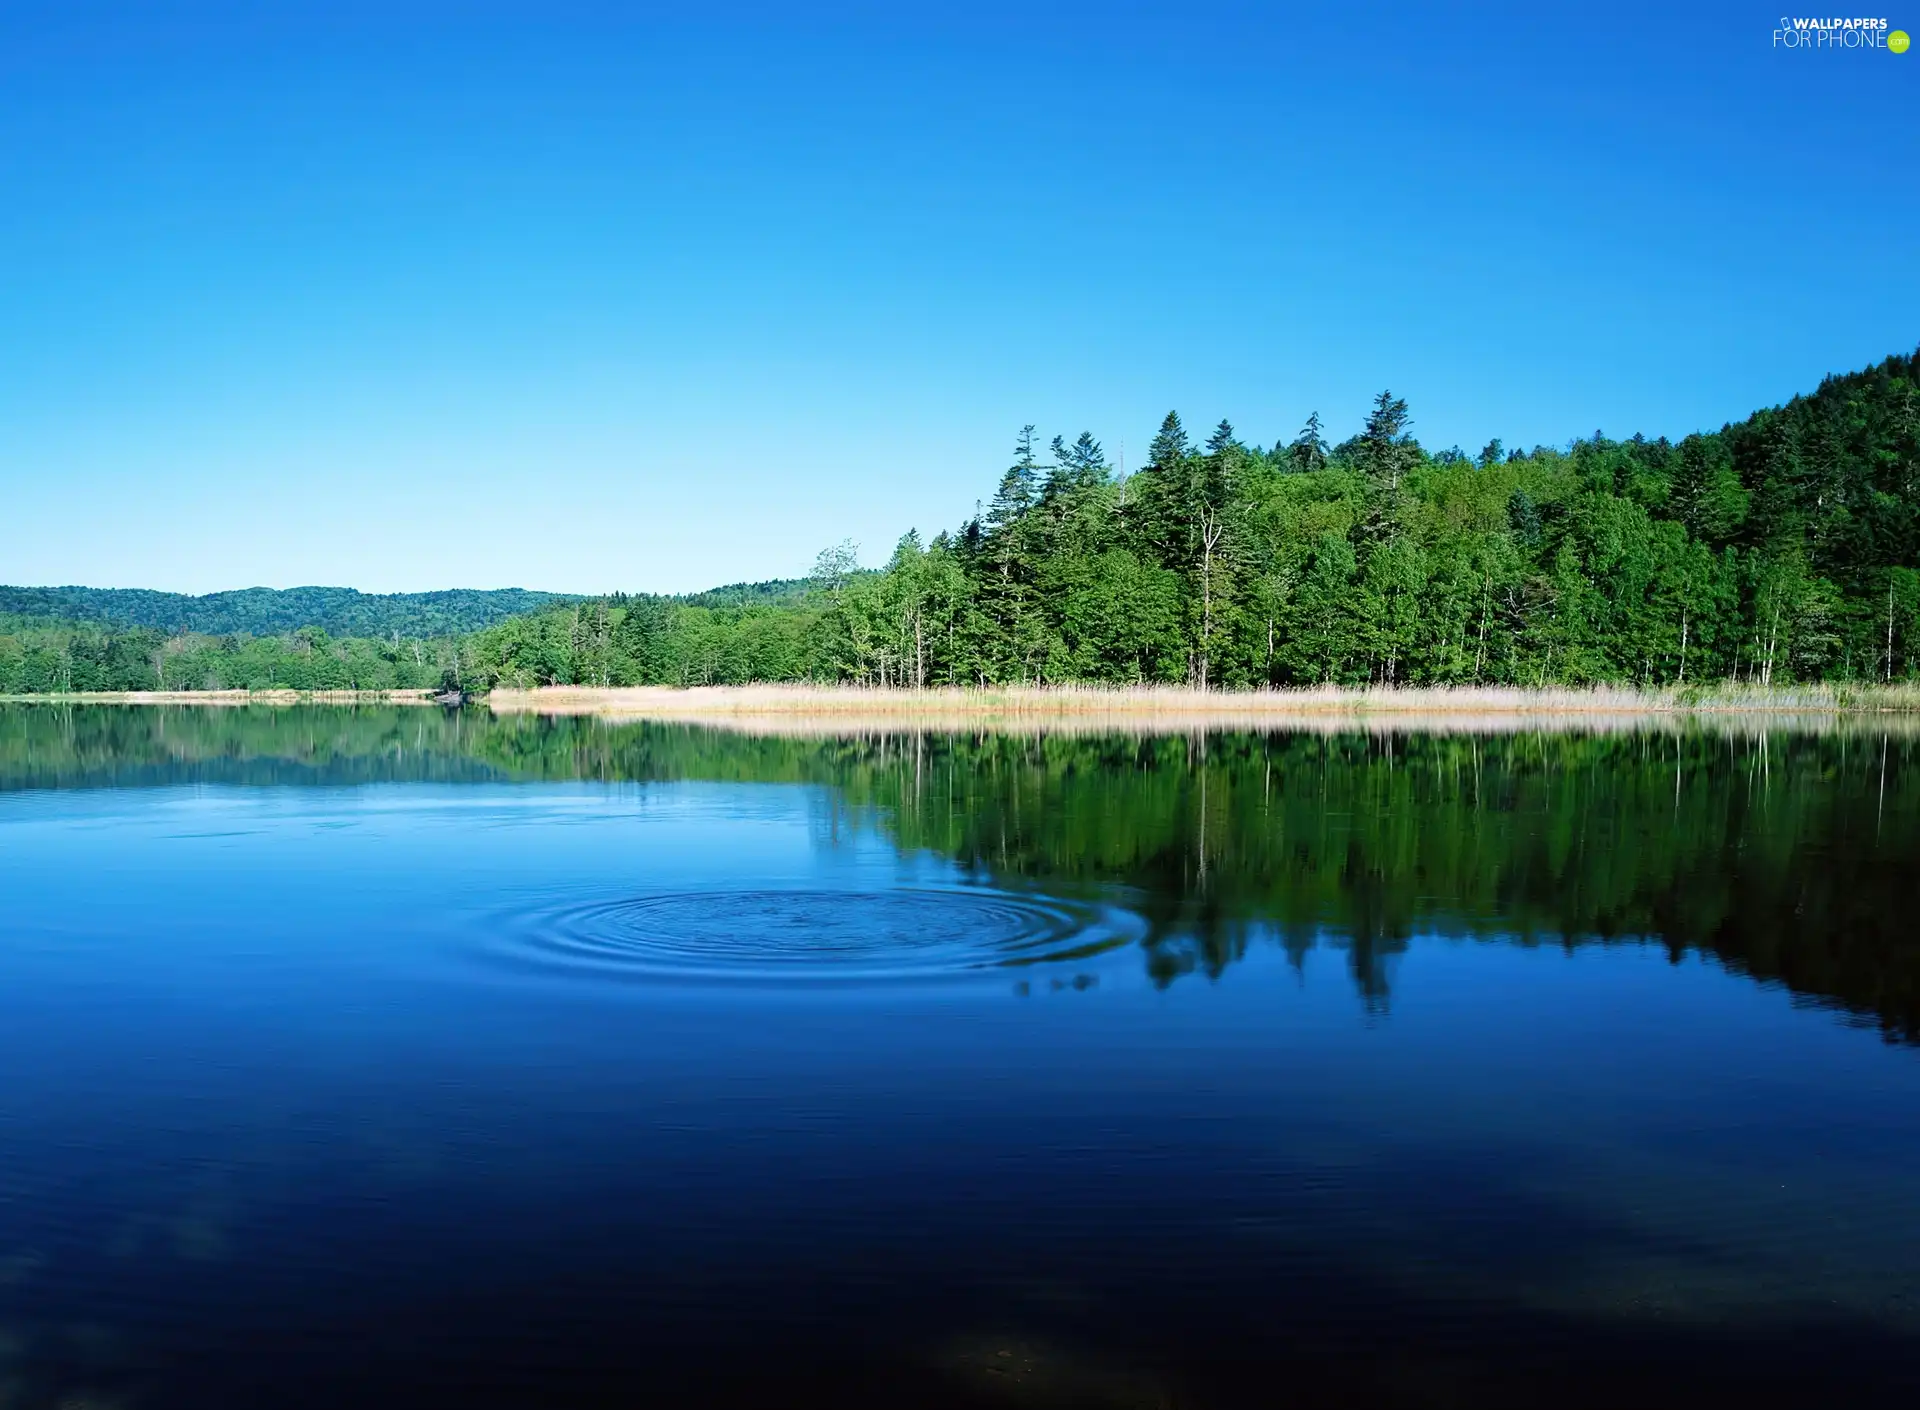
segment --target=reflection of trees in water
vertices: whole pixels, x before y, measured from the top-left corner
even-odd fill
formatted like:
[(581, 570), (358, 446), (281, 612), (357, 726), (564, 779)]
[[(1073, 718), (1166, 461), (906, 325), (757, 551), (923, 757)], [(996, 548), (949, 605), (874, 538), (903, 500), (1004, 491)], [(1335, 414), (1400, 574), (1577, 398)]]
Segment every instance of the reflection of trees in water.
[(1886, 746), (1887, 793), (1882, 801), (1880, 741), (1802, 736), (1752, 739), (1698, 733), (1632, 736), (1537, 735), (1499, 738), (1216, 736), (1201, 751), (1186, 741), (1124, 741), (1084, 750), (1081, 741), (959, 741), (952, 767), (964, 807), (930, 808), (922, 796), (891, 800), (875, 789), (885, 823), (904, 847), (927, 847), (985, 871), (1055, 884), (1115, 882), (1134, 887), (1151, 928), (1155, 977), (1223, 972), (1262, 930), (1277, 932), (1296, 955), (1322, 938), (1346, 945), (1356, 981), (1371, 1003), (1383, 1002), (1390, 963), (1415, 933), (1436, 932), (1533, 944), (1658, 939), (1677, 955), (1699, 948), (1737, 970), (1877, 1016), (1891, 1033), (1916, 1034), (1920, 956), (1904, 925), (1920, 891), (1907, 859), (1918, 854), (1907, 744)]
[(928, 851), (983, 877), (1068, 891), (1121, 889), (1149, 926), (1147, 966), (1157, 980), (1224, 973), (1254, 945), (1278, 941), (1298, 964), (1314, 945), (1341, 944), (1368, 1004), (1384, 1004), (1393, 960), (1417, 933), (1440, 933), (1528, 944), (1658, 940), (1677, 958), (1696, 949), (1745, 974), (1877, 1020), (1888, 1035), (1920, 1040), (1920, 867), (1920, 799), (1913, 790), (1915, 744), (1854, 733), (1773, 735), (1685, 728), (1636, 733), (1499, 735), (1238, 734), (1197, 737), (893, 734), (817, 739), (751, 737), (703, 727), (373, 707), (170, 709), (35, 706), (0, 709), (0, 789), (138, 782), (348, 782), (482, 778), (790, 782), (827, 786), (849, 822), (869, 822), (905, 851)]

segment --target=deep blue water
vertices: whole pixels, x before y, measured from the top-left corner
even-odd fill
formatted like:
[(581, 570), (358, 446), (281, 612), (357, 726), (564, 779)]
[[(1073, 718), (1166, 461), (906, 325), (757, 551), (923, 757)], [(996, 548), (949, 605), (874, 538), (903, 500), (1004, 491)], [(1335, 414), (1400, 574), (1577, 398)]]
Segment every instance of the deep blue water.
[[(1911, 1044), (1911, 958), (1913, 799), (1903, 761), (1876, 798), (1873, 743), (1777, 742), (1764, 760), (1709, 739), (1676, 786), (1659, 764), (1643, 797), (1625, 755), (1564, 770), (1600, 791), (1576, 808), (1514, 794), (1499, 836), (1464, 864), (1497, 875), (1482, 889), (1435, 862), (1472, 823), (1465, 785), (1436, 764), (1424, 793), (1371, 795), (1409, 828), (1398, 851), (1346, 818), (1370, 805), (1310, 791), (1399, 786), (1371, 744), (1311, 780), (1298, 756), (1279, 756), (1304, 816), (1345, 830), (1309, 857), (1245, 759), (1170, 809), (1209, 768), (1040, 760), (1028, 776), (967, 761), (936, 799), (925, 755), (887, 754), (917, 802), (875, 787), (873, 757), (804, 743), (805, 770), (731, 764), (724, 739), (642, 779), (500, 764), (457, 782), (356, 778), (358, 765), (260, 744), (148, 761), (132, 786), (15, 751), (0, 826), (0, 1406), (635, 1405), (733, 1397), (766, 1403), (1143, 1405), (1661, 1403), (1684, 1397), (1801, 1400), (1914, 1389), (1920, 1338), (1920, 1055)], [(1773, 939), (1739, 918), (1744, 856), (1802, 899), (1848, 858), (1825, 920)], [(1648, 875), (1710, 816), (1721, 828), (1655, 900)], [(1802, 951), (1840, 924), (1878, 944), (1869, 961)], [(1710, 922), (1676, 918), (1729, 876), (1735, 896)], [(1604, 929), (1622, 895), (1671, 920)], [(1513, 740), (1483, 750), (1524, 777)]]

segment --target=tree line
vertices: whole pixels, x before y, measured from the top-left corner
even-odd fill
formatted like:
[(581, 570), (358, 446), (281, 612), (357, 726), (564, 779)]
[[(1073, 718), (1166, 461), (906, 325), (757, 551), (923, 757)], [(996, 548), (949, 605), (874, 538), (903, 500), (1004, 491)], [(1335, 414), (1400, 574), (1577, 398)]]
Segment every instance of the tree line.
[(1383, 391), (1356, 436), (1330, 446), (1315, 413), (1294, 437), (1268, 447), (1246, 444), (1224, 420), (1200, 443), (1169, 413), (1138, 473), (1122, 477), (1091, 433), (1042, 447), (1028, 426), (990, 501), (953, 532), (904, 536), (881, 572), (859, 573), (851, 544), (822, 553), (803, 597), (716, 605), (617, 597), (519, 617), (463, 639), (455, 655), (463, 684), (709, 684), (769, 680), (855, 681), (884, 686), (1179, 682), (1202, 686), (1755, 682), (1896, 680), (1920, 674), (1920, 392), (1913, 356), (1897, 356), (1739, 423), (1679, 440), (1594, 436), (1557, 448), (1428, 451), (1414, 436), (1407, 403)]
[(0, 691), (227, 686), (366, 689), (441, 684), (474, 693), (500, 685), (697, 685), (773, 681), (857, 682), (892, 687), (1100, 682), (1236, 687), (1360, 685), (1887, 681), (1920, 676), (1920, 390), (1914, 356), (1896, 356), (1739, 422), (1679, 440), (1593, 436), (1556, 448), (1429, 451), (1416, 439), (1407, 402), (1382, 391), (1357, 435), (1330, 445), (1316, 412), (1295, 435), (1269, 446), (1245, 443), (1224, 419), (1201, 442), (1170, 412), (1137, 473), (1121, 475), (1091, 432), (1043, 445), (1028, 426), (993, 494), (964, 524), (926, 540), (910, 531), (878, 572), (861, 571), (851, 543), (822, 552), (806, 582), (737, 586), (685, 599), (645, 595), (559, 600), (458, 635), (320, 638), (300, 633), (126, 639), (115, 627), (0, 626)]
[(324, 629), (308, 627), (270, 636), (171, 634), (158, 629), (0, 617), (0, 695), (59, 694), (81, 692), (225, 689), (359, 690), (424, 689), (437, 687), (453, 658), (455, 640), (332, 638)]
[(341, 587), (249, 588), (197, 596), (141, 589), (0, 586), (0, 617), (157, 629), (170, 634), (267, 636), (291, 632), (303, 627), (321, 628), (333, 637), (403, 637), (427, 639), (460, 634), (570, 598), (566, 595), (517, 589), (457, 589), (417, 593), (371, 594)]

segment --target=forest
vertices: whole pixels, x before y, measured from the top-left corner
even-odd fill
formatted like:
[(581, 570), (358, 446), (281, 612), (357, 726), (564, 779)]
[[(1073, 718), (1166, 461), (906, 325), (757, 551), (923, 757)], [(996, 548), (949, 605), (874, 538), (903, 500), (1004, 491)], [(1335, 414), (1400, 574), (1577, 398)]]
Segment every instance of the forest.
[(555, 600), (469, 631), (336, 637), (317, 627), (219, 633), (0, 618), (0, 693), (167, 688), (373, 689), (438, 684), (477, 694), (498, 685), (732, 684), (753, 681), (857, 682), (887, 686), (1177, 682), (1207, 688), (1357, 685), (1886, 681), (1920, 676), (1920, 380), (1915, 353), (1826, 380), (1811, 394), (1684, 440), (1592, 436), (1558, 447), (1429, 450), (1417, 440), (1408, 404), (1382, 391), (1357, 434), (1330, 445), (1316, 412), (1295, 435), (1267, 447), (1243, 442), (1226, 420), (1199, 441), (1169, 412), (1140, 470), (1121, 476), (1091, 432), (1042, 444), (1028, 426), (992, 494), (965, 523), (927, 539), (909, 531), (880, 571), (862, 571), (852, 543), (825, 550), (806, 581), (735, 586), (688, 598), (635, 595)]
[(0, 586), (0, 616), (156, 629), (169, 634), (262, 636), (316, 627), (334, 636), (433, 638), (466, 632), (563, 600), (563, 595), (519, 589), (481, 590), (464, 589), (406, 594), (370, 594), (339, 587), (250, 588), (196, 596), (141, 589)]

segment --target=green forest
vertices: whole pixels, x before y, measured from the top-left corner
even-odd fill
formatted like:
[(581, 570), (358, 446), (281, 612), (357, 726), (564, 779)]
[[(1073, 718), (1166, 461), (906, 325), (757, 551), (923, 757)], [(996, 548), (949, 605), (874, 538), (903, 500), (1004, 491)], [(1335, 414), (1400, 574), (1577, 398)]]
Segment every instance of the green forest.
[(821, 552), (809, 580), (732, 587), (684, 599), (646, 595), (556, 600), (471, 630), (335, 635), (318, 626), (213, 632), (0, 618), (0, 692), (173, 688), (373, 689), (444, 684), (473, 694), (500, 685), (732, 684), (753, 681), (856, 682), (886, 686), (1173, 682), (1205, 687), (1374, 685), (1882, 681), (1920, 676), (1920, 380), (1915, 355), (1896, 356), (1718, 430), (1679, 440), (1593, 436), (1558, 447), (1429, 450), (1417, 440), (1408, 404), (1382, 391), (1357, 434), (1331, 445), (1316, 412), (1294, 436), (1267, 447), (1243, 442), (1226, 420), (1199, 440), (1170, 412), (1136, 473), (1120, 476), (1091, 432), (1043, 445), (1028, 426), (991, 496), (966, 523), (927, 539), (908, 532), (881, 571), (861, 572), (851, 543)]
[(461, 589), (407, 594), (370, 594), (339, 587), (251, 588), (197, 596), (140, 589), (0, 586), (0, 616), (155, 629), (170, 634), (270, 636), (311, 626), (336, 636), (435, 638), (463, 633), (566, 599), (560, 594), (514, 589), (486, 590)]

